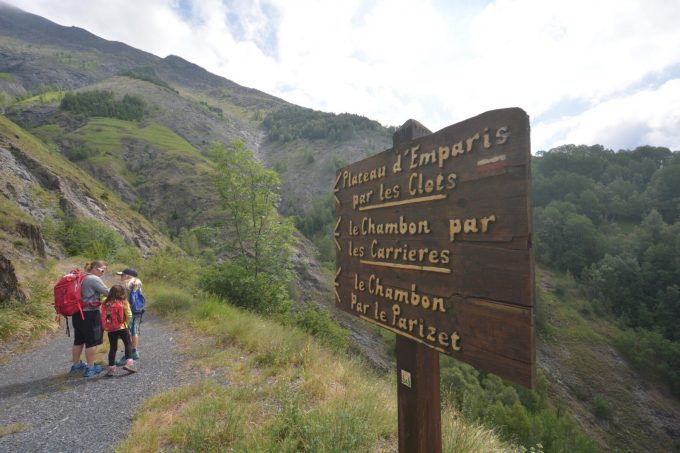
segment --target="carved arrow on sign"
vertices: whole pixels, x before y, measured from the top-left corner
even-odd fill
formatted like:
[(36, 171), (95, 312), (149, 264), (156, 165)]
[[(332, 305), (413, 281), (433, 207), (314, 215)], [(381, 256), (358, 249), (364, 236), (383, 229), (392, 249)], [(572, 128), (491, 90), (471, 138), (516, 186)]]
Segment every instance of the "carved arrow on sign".
[(341, 222), (341, 217), (339, 217), (334, 229), (334, 240), (336, 245), (338, 249), (338, 251), (343, 251), (339, 242), (336, 238), (337, 238), (340, 236), (340, 232), (338, 232), (338, 229)]
[(337, 204), (341, 207), (342, 207), (342, 205), (340, 201), (335, 194), (338, 192), (339, 192), (339, 188), (337, 186), (342, 175), (342, 173), (339, 173), (336, 178), (336, 181), (334, 187), (334, 197), (336, 201)]
[(337, 280), (342, 270), (341, 266), (337, 271), (335, 275), (334, 288), (335, 295), (337, 299), (338, 304), (339, 303), (341, 302), (340, 297), (337, 291), (337, 289), (339, 286), (340, 285), (338, 281)]

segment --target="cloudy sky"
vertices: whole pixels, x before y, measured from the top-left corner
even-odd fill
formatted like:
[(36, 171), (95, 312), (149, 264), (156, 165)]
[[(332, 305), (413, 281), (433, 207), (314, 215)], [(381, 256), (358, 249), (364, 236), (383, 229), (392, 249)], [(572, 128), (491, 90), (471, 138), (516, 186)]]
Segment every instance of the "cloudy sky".
[(525, 109), (531, 118), (533, 151), (546, 150), (565, 143), (598, 144), (616, 150), (647, 144), (680, 150), (680, 6), (678, 0), (464, 0), (327, 0), (5, 0), (19, 7), (63, 25), (82, 27), (106, 39), (120, 41), (162, 57), (173, 53), (245, 86), (256, 88), (302, 106), (335, 113), (350, 112), (373, 118), (386, 125), (399, 125), (409, 118), (417, 119), (433, 131), (491, 109), (515, 106)]

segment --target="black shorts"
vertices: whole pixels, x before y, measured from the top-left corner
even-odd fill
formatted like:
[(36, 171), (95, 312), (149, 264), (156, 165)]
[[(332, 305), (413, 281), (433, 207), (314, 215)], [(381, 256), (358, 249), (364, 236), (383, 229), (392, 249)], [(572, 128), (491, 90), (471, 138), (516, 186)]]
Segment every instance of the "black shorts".
[(100, 310), (91, 310), (87, 311), (83, 311), (84, 321), (79, 314), (72, 316), (72, 323), (74, 330), (74, 346), (85, 345), (86, 348), (97, 346), (102, 344), (102, 334), (101, 315)]

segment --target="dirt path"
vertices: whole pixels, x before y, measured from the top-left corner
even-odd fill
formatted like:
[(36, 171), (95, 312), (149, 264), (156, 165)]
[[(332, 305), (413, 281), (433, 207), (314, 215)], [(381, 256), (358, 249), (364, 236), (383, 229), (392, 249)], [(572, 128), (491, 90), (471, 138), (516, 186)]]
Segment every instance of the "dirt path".
[[(149, 396), (189, 381), (188, 374), (179, 372), (183, 360), (179, 354), (178, 335), (169, 324), (148, 312), (144, 316), (140, 340), (140, 357), (137, 374), (128, 375), (119, 368), (118, 375), (112, 378), (105, 377), (105, 371), (93, 378), (82, 378), (80, 374), (69, 374), (72, 339), (66, 336), (63, 329), (43, 339), (29, 352), (22, 353), (0, 365), (0, 428), (15, 424), (19, 432), (0, 437), (0, 452), (73, 452), (77, 451), (98, 452), (111, 451), (132, 424), (131, 419), (139, 403)], [(99, 355), (97, 361), (106, 366), (106, 357)]]

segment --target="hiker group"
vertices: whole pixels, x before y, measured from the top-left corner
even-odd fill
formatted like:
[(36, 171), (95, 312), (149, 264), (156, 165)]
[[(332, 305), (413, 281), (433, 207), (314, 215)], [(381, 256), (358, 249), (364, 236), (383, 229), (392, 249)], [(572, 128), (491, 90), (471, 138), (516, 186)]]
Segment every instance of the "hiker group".
[[(92, 377), (101, 373), (104, 369), (94, 361), (98, 346), (103, 343), (103, 331), (107, 331), (110, 348), (108, 355), (108, 370), (106, 376), (112, 377), (116, 374), (117, 366), (121, 366), (127, 373), (135, 373), (137, 369), (134, 362), (140, 358), (137, 350), (145, 300), (142, 291), (142, 283), (135, 269), (127, 268), (117, 274), (120, 278), (120, 283), (108, 288), (101, 278), (107, 270), (107, 263), (99, 259), (86, 265), (84, 271), (74, 270), (60, 279), (54, 287), (55, 309), (59, 315), (71, 317), (74, 334), (71, 373), (83, 372), (83, 377)], [(116, 356), (119, 339), (124, 344), (124, 355), (116, 362)], [(80, 360), (84, 349), (86, 362)]]

